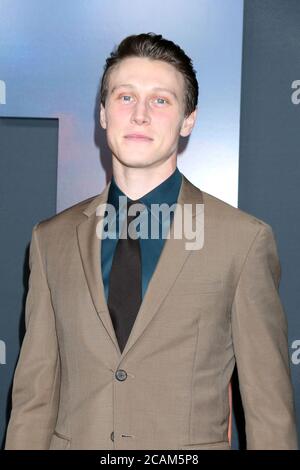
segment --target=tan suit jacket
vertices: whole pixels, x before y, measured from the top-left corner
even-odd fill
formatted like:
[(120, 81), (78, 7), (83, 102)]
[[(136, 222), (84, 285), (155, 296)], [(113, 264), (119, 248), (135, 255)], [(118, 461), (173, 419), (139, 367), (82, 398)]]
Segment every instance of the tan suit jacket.
[(30, 277), (26, 308), (26, 332), (15, 374), (13, 388), (13, 406), (7, 433), (5, 449), (219, 449), (230, 450), (228, 431), (230, 411), (228, 389), (234, 367), (237, 362), (241, 396), (245, 414), (247, 449), (297, 449), (294, 400), (290, 373), (286, 318), (278, 293), (280, 265), (272, 229), (268, 224), (200, 190), (183, 176), (178, 204), (190, 204), (195, 217), (197, 204), (204, 204), (204, 247), (199, 250), (186, 250), (185, 239), (167, 238), (155, 271), (151, 279), (125, 349), (121, 355), (107, 306), (101, 274), (101, 242), (95, 233), (99, 216), (95, 213), (98, 205), (107, 201), (109, 183), (101, 193), (35, 225), (30, 246)]

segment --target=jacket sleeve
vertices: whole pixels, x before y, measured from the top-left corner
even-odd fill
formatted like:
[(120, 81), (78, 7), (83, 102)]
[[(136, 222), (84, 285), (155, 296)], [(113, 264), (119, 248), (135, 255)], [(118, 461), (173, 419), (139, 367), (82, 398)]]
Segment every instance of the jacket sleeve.
[(247, 449), (283, 449), (297, 449), (297, 436), (294, 397), (289, 361), (287, 320), (278, 294), (281, 272), (281, 268), (275, 240), (272, 229), (268, 224), (264, 224), (257, 234), (249, 250), (241, 272), (232, 306), (232, 333), (235, 356), (238, 373), (240, 391), (245, 415)]
[(60, 365), (54, 315), (49, 288), (43, 267), (38, 240), (38, 223), (33, 228), (30, 246), (29, 267), (30, 267), (29, 286), (25, 308), (25, 321), (26, 331), (23, 341), (14, 377), (12, 395), (12, 409), (7, 431), (5, 446), (5, 450), (16, 449), (48, 449), (56, 421), (58, 408), (60, 377)]

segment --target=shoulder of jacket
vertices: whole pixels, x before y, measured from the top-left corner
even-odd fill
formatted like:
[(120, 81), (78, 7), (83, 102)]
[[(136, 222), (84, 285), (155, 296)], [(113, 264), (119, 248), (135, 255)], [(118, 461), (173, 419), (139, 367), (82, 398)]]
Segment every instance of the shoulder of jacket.
[(38, 229), (42, 231), (45, 230), (58, 229), (63, 226), (72, 225), (70, 226), (76, 225), (82, 220), (87, 217), (83, 213), (84, 211), (93, 200), (99, 196), (99, 194), (96, 194), (71, 206), (48, 218), (41, 220), (35, 224), (33, 229), (36, 230)]
[(212, 217), (221, 224), (230, 224), (234, 223), (236, 225), (247, 227), (255, 228), (259, 230), (264, 227), (272, 230), (272, 227), (265, 221), (259, 218), (248, 212), (234, 206), (220, 199), (213, 195), (206, 192), (202, 191), (203, 199), (204, 206), (207, 205), (207, 210), (206, 212), (209, 217)]

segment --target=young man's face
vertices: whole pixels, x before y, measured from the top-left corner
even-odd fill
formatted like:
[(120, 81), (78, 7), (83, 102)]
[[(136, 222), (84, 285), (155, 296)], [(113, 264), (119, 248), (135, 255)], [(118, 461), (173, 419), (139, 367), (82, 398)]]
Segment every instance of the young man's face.
[[(179, 136), (186, 136), (190, 134), (196, 118), (196, 110), (188, 118), (184, 119), (184, 77), (173, 66), (165, 62), (146, 58), (131, 57), (122, 60), (111, 73), (105, 107), (101, 106), (100, 119), (101, 125), (107, 132), (107, 141), (114, 157), (118, 159), (120, 163), (128, 167), (141, 168), (156, 166), (169, 158), (176, 159)], [(142, 134), (148, 138), (141, 138), (127, 137), (131, 134)]]

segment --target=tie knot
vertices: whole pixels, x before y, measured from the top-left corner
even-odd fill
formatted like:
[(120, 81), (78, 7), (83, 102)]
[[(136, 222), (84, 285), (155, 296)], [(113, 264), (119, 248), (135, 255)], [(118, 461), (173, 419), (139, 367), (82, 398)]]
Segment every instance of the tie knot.
[[(128, 217), (128, 222), (135, 219), (145, 208), (145, 204), (141, 203), (139, 199), (136, 200), (129, 200), (127, 205)], [(133, 205), (135, 207), (131, 210), (130, 210)]]
[[(127, 210), (124, 214), (125, 220), (121, 221), (122, 225), (122, 231), (121, 238), (132, 238), (136, 239), (137, 236), (136, 231), (136, 227), (129, 225), (134, 219), (136, 219), (145, 208), (145, 205), (138, 200), (127, 200)], [(134, 206), (133, 208), (131, 207)]]

